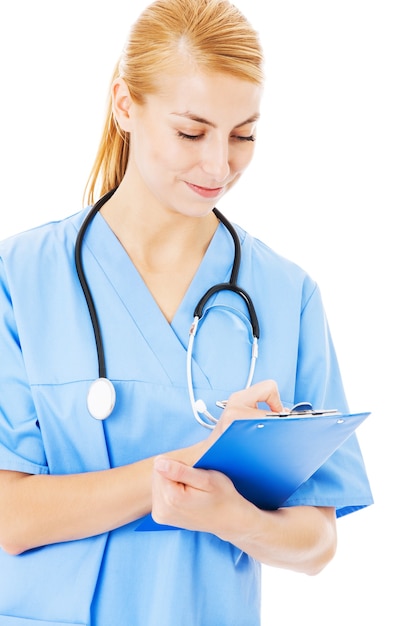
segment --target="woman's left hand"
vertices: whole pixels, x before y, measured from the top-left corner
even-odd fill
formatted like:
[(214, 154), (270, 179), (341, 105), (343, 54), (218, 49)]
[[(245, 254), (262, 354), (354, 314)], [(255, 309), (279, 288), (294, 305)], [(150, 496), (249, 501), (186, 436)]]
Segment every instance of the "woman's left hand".
[(156, 522), (187, 529), (220, 534), (228, 529), (224, 526), (233, 523), (231, 512), (235, 512), (240, 499), (243, 506), (246, 502), (236, 491), (231, 480), (222, 473), (212, 470), (197, 469), (167, 457), (156, 457), (154, 464), (154, 470), (152, 488), (152, 516)]
[[(155, 459), (152, 488), (152, 516), (156, 522), (188, 529), (211, 532), (220, 535), (239, 526), (241, 518), (248, 506), (253, 507), (236, 490), (231, 480), (218, 471), (197, 469), (166, 456), (162, 456)], [(283, 410), (277, 386), (274, 381), (266, 380), (231, 395), (219, 423), (205, 442), (205, 447), (210, 447), (234, 419), (247, 419), (263, 417), (268, 411), (257, 408), (258, 403), (262, 402), (269, 406), (270, 410), (277, 411)]]
[[(152, 516), (156, 522), (170, 526), (211, 533), (233, 544), (256, 559), (266, 564), (309, 574), (317, 574), (333, 558), (337, 543), (335, 512), (332, 507), (296, 506), (279, 509), (275, 511), (263, 511), (242, 497), (228, 477), (218, 471), (198, 469), (165, 455), (155, 458), (152, 480)], [(253, 419), (269, 412), (258, 408), (258, 402), (265, 402), (272, 411), (278, 412), (283, 410), (277, 387), (273, 381), (263, 381), (243, 391), (233, 394), (229, 399), (225, 410), (216, 427), (202, 445), (202, 452), (218, 438), (231, 422), (237, 419)]]

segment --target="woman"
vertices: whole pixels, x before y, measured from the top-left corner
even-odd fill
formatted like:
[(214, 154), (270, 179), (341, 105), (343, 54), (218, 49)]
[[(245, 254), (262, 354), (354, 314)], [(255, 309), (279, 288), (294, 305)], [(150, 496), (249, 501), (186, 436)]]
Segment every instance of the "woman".
[[(228, 281), (235, 254), (234, 240), (214, 207), (247, 168), (253, 155), (263, 82), (262, 55), (256, 33), (234, 6), (223, 0), (160, 0), (149, 6), (134, 25), (112, 81), (109, 113), (88, 191), (92, 203), (97, 186), (104, 197), (85, 223), (87, 211), (7, 240), (1, 244), (0, 487), (0, 625), (48, 623), (100, 626), (131, 625), (253, 626), (259, 623), (260, 562), (309, 574), (318, 573), (335, 554), (337, 517), (373, 502), (355, 436), (351, 439), (278, 511), (262, 511), (243, 498), (223, 474), (192, 467), (234, 418), (259, 416), (306, 399), (317, 407), (347, 409), (342, 385), (317, 286), (304, 272), (237, 227), (242, 254), (238, 283), (252, 299), (260, 322), (259, 356), (252, 385), (244, 391), (252, 342), (246, 302), (233, 289), (217, 292), (207, 300), (191, 358), (186, 349), (195, 305), (212, 285)], [(116, 390), (115, 407), (95, 406), (88, 389), (97, 376), (97, 358), (87, 300), (89, 291), (97, 314), (108, 376)], [(139, 519), (152, 511), (155, 521), (185, 529), (162, 532), (135, 532)], [(211, 432), (201, 425), (210, 422), (205, 405), (218, 423)], [(224, 412), (215, 405), (220, 399), (229, 399)], [(109, 404), (115, 404), (110, 385)]]

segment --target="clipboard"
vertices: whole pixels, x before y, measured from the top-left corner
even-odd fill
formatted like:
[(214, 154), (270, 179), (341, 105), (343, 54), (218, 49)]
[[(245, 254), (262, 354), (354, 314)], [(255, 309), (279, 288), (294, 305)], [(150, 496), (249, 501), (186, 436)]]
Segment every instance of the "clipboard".
[[(370, 414), (370, 412), (347, 414), (335, 412), (305, 412), (301, 414), (271, 414), (262, 419), (251, 420), (235, 420), (193, 467), (197, 468), (218, 470), (229, 477), (240, 494), (261, 509), (276, 510), (307, 480), (314, 474)], [(177, 530), (177, 527), (157, 524), (149, 513), (139, 521), (135, 531)]]

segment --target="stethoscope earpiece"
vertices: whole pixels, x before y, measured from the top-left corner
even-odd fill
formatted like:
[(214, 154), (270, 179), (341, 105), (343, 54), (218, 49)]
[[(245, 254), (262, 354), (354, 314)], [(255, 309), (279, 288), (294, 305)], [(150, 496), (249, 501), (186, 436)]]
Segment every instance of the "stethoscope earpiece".
[(207, 409), (205, 402), (201, 399), (197, 399), (194, 403), (194, 407), (196, 411), (200, 413), (203, 413), (208, 410)]
[(116, 397), (115, 389), (113, 384), (108, 378), (97, 378), (90, 386), (87, 396), (87, 407), (89, 412), (92, 417), (98, 420), (103, 420), (110, 416), (115, 405)]

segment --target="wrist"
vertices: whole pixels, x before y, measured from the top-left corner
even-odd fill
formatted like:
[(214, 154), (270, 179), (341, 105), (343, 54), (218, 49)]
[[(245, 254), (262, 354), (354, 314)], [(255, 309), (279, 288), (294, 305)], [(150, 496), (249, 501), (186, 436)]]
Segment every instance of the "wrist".
[(172, 451), (162, 456), (166, 456), (174, 460), (179, 461), (189, 466), (194, 466), (197, 461), (201, 458), (208, 448), (207, 442), (204, 440), (202, 441), (187, 447)]

